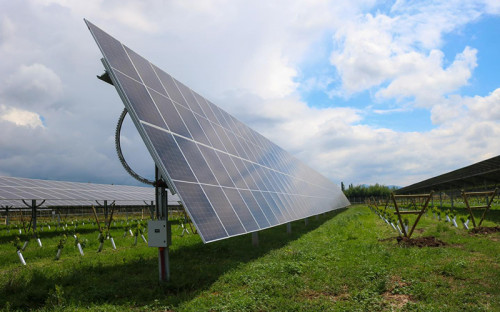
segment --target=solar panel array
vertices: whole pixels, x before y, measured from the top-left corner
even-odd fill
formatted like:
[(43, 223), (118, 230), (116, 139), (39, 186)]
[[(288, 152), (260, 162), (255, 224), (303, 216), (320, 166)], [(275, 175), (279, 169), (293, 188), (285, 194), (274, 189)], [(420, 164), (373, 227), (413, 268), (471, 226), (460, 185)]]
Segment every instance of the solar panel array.
[(273, 143), (139, 55), (126, 46), (91, 23), (86, 22), (104, 57), (103, 62), (106, 69), (162, 175), (177, 193), (205, 243), (274, 226), (339, 208), (348, 206), (349, 202), (338, 187), (325, 177), (313, 170)]
[[(85, 183), (57, 181), (9, 177), (0, 176), (0, 206), (5, 206), (24, 207), (22, 200), (28, 201), (32, 200), (45, 201), (44, 206), (84, 206), (95, 205), (97, 200), (102, 204), (104, 200), (112, 201), (116, 201), (116, 204), (127, 205), (144, 205), (145, 200), (148, 204), (155, 200), (155, 190), (151, 187), (144, 187)], [(178, 196), (169, 196), (169, 202), (178, 200)]]
[(500, 156), (496, 156), (489, 159), (475, 163), (471, 165), (439, 175), (411, 185), (398, 189), (396, 193), (400, 194), (436, 191), (445, 191), (467, 189), (473, 189), (479, 187), (489, 187), (493, 188), (500, 183)]

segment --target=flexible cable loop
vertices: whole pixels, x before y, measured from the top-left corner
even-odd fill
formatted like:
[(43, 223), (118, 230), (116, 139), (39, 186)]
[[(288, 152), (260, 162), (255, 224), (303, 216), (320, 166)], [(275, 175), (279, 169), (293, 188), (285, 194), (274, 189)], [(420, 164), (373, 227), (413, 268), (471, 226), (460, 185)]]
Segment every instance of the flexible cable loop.
[(154, 182), (142, 177), (142, 176), (138, 175), (135, 171), (133, 171), (126, 161), (124, 157), (121, 149), (120, 138), (121, 128), (125, 117), (127, 113), (127, 111), (125, 107), (121, 114), (118, 121), (115, 132), (115, 147), (120, 161), (125, 170), (134, 178), (139, 181), (146, 184), (152, 185), (156, 184)]

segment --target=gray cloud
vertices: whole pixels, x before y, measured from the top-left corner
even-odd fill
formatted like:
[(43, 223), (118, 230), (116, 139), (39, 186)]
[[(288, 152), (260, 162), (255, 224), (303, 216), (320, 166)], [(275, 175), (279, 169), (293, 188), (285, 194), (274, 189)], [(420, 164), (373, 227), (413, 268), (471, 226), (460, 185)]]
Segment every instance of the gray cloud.
[[(0, 119), (0, 174), (18, 176), (92, 182), (137, 184), (122, 168), (115, 154), (113, 138), (115, 125), (123, 106), (113, 87), (94, 78), (103, 71), (99, 51), (83, 22), (84, 17), (92, 21), (159, 66), (167, 71), (336, 182), (407, 184), (493, 156), (500, 151), (497, 138), (500, 132), (497, 115), (483, 113), (498, 105), (498, 90), (486, 97), (444, 97), (442, 90), (432, 90), (438, 103), (432, 107), (437, 129), (421, 133), (403, 133), (363, 125), (363, 111), (332, 106), (322, 109), (314, 108), (300, 100), (297, 90), (300, 65), (308, 57), (316, 55), (312, 49), (325, 36), (351, 44), (353, 54), (362, 43), (356, 38), (365, 36), (367, 29), (384, 35), (390, 48), (404, 48), (400, 58), (391, 58), (391, 50), (377, 50), (375, 66), (366, 63), (367, 55), (337, 59), (338, 77), (319, 77), (315, 88), (326, 88), (331, 82), (350, 81), (354, 84), (336, 94), (354, 92), (390, 80), (395, 83), (382, 94), (389, 97), (424, 95), (430, 89), (422, 87), (411, 94), (405, 94), (404, 74), (393, 69), (417, 60), (429, 70), (414, 70), (410, 80), (430, 77), (444, 68), (429, 61), (428, 54), (415, 54), (414, 45), (428, 49), (439, 49), (443, 33), (477, 18), (476, 9), (460, 14), (459, 10), (435, 12), (444, 23), (439, 29), (430, 18), (410, 37), (392, 35), (384, 25), (392, 19), (380, 16), (368, 23), (365, 11), (374, 5), (374, 1), (354, 1), (342, 6), (325, 2), (283, 1), (268, 3), (241, 1), (152, 1), (148, 3), (132, 1), (34, 1), (21, 0), (0, 2), (0, 58), (7, 61), (0, 62), (0, 117), (14, 108), (44, 119), (44, 127), (15, 124), (11, 119)], [(152, 177), (153, 163), (133, 125), (128, 123), (123, 130), (122, 145), (127, 158), (139, 173)], [(472, 46), (464, 55), (468, 56), (460, 75), (442, 75), (440, 82), (452, 91), (464, 84), (475, 66), (475, 51)], [(398, 19), (398, 30), (407, 34), (418, 19), (410, 14), (407, 23)], [(333, 52), (341, 53), (339, 41), (335, 41)], [(488, 6), (491, 14), (499, 7), (492, 4)], [(357, 22), (349, 30), (342, 26)], [(403, 12), (396, 7), (393, 14)]]

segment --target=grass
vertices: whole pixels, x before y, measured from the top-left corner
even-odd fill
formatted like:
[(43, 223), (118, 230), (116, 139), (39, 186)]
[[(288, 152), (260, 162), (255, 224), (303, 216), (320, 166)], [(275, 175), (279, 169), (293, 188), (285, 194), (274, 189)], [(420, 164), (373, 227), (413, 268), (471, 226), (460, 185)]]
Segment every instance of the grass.
[[(106, 240), (104, 250), (98, 254), (97, 231), (91, 227), (81, 229), (80, 236), (88, 241), (85, 250), (85, 257), (81, 257), (69, 238), (60, 260), (53, 261), (60, 235), (42, 232), (43, 248), (38, 247), (33, 240), (24, 253), (28, 266), (21, 266), (15, 252), (15, 247), (8, 242), (14, 238), (4, 230), (0, 230), (0, 310), (79, 311), (400, 311), (500, 311), (500, 233), (486, 235), (473, 235), (427, 216), (422, 219), (415, 236), (435, 236), (449, 245), (438, 248), (412, 248), (400, 247), (395, 240), (396, 233), (365, 206), (361, 205), (309, 219), (307, 227), (303, 221), (293, 222), (291, 235), (287, 235), (285, 225), (259, 232), (260, 246), (252, 247), (250, 234), (204, 245), (196, 235), (180, 236), (181, 229), (176, 225), (172, 226), (174, 236), (170, 254), (172, 280), (164, 285), (158, 283), (157, 250), (149, 248), (139, 239), (137, 246), (133, 246), (133, 237), (122, 238), (123, 228), (116, 227), (111, 230), (119, 250), (112, 250), (110, 242)], [(488, 214), (487, 227), (500, 222), (500, 211), (494, 210)]]

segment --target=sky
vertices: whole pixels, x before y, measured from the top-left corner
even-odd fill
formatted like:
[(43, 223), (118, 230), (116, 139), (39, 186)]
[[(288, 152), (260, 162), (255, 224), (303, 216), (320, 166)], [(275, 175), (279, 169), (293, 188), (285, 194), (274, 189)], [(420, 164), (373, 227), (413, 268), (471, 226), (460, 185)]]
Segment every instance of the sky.
[[(140, 185), (121, 168), (114, 146), (114, 130), (123, 105), (114, 87), (95, 78), (104, 72), (100, 52), (83, 20), (87, 19), (234, 116), (338, 184), (375, 184), (405, 186), (500, 154), (500, 2), (496, 0), (466, 1), (376, 1), (372, 0), (332, 1), (313, 0), (303, 1), (182, 0), (168, 1), (94, 0), (82, 1), (60, 0), (0, 0), (0, 175), (83, 182)], [(144, 177), (153, 178), (154, 164), (130, 119), (126, 119), (121, 138), (124, 155), (132, 168)]]

